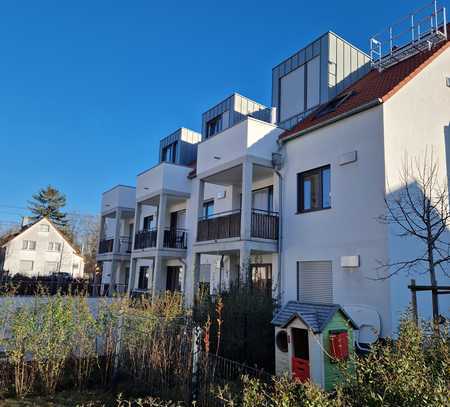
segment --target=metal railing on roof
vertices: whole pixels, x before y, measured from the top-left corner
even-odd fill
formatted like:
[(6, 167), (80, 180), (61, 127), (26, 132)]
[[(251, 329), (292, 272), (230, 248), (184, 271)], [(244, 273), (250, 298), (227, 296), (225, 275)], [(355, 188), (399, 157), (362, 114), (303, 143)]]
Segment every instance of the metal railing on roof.
[(446, 7), (438, 5), (437, 0), (433, 0), (425, 5), (399, 20), (385, 30), (373, 36), (370, 40), (370, 57), (372, 62), (372, 66), (381, 71), (415, 54), (432, 49), (437, 44), (443, 41), (447, 40), (447, 28)]

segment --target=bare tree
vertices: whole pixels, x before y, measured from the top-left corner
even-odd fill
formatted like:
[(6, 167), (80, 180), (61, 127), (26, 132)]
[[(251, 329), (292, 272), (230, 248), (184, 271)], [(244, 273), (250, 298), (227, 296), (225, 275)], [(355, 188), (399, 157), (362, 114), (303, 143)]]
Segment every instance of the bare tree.
[(439, 321), (439, 308), (436, 273), (441, 272), (448, 276), (448, 271), (446, 267), (450, 262), (450, 237), (448, 229), (450, 225), (450, 217), (448, 187), (446, 178), (441, 176), (440, 169), (432, 151), (425, 151), (424, 156), (412, 159), (405, 155), (401, 172), (399, 188), (394, 191), (389, 191), (385, 198), (386, 214), (381, 217), (382, 221), (388, 224), (396, 225), (396, 234), (403, 238), (412, 238), (419, 242), (424, 249), (420, 252), (411, 254), (411, 258), (381, 265), (381, 268), (389, 270), (386, 279), (401, 272), (417, 272), (428, 273), (431, 282), (433, 318), (436, 325)]
[(95, 275), (97, 247), (98, 243), (100, 225), (100, 221), (98, 216), (86, 214), (74, 213), (68, 213), (68, 221), (70, 233), (77, 245), (80, 249), (85, 261), (85, 274), (91, 278)]

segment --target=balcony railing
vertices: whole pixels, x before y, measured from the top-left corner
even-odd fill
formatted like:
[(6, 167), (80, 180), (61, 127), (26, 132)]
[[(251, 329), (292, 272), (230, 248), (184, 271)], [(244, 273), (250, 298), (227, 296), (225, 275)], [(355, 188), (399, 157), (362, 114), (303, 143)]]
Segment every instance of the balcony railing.
[(216, 240), (230, 238), (240, 237), (241, 225), (241, 210), (233, 211), (218, 213), (206, 218), (200, 218), (198, 222), (197, 239), (199, 241), (203, 241)]
[(163, 244), (164, 248), (182, 249), (183, 250), (187, 249), (187, 231), (184, 229), (165, 229), (164, 232), (164, 239)]
[(134, 249), (142, 249), (156, 247), (157, 235), (157, 229), (152, 229), (150, 230), (146, 230), (137, 232), (135, 235), (135, 240)]
[(132, 241), (129, 237), (125, 236), (121, 236), (119, 242), (119, 252), (127, 254), (127, 253), (131, 253), (132, 245)]
[(252, 209), (251, 226), (251, 236), (255, 238), (267, 239), (274, 240), (278, 240), (279, 230), (279, 214), (276, 212)]
[(114, 239), (104, 239), (106, 240), (101, 240), (99, 243), (99, 251), (98, 249), (99, 254), (107, 253), (111, 253), (113, 250)]

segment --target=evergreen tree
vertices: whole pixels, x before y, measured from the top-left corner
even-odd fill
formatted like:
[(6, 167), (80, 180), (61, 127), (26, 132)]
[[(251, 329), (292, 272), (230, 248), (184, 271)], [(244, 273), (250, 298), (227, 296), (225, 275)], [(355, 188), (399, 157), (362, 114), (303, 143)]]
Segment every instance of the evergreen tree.
[(66, 213), (60, 211), (66, 204), (66, 196), (50, 185), (40, 190), (32, 196), (32, 201), (29, 201), (29, 208), (33, 215), (32, 219), (36, 221), (44, 217), (46, 217), (61, 229), (66, 229), (68, 222), (66, 215)]

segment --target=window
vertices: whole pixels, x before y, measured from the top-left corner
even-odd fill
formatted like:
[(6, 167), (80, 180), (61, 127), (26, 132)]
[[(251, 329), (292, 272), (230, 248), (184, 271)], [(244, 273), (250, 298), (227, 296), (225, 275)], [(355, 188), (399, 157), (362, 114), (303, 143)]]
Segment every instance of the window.
[(212, 200), (203, 203), (203, 218), (206, 219), (210, 218), (213, 215), (214, 211), (214, 201)]
[(298, 182), (298, 199), (297, 208), (298, 212), (305, 212), (330, 208), (331, 204), (330, 191), (331, 193), (330, 176), (330, 166), (327, 166), (298, 174), (297, 178)]
[(55, 251), (60, 252), (62, 247), (61, 243), (55, 242), (49, 242), (48, 245), (48, 251)]
[(251, 279), (252, 287), (262, 291), (266, 292), (267, 296), (272, 294), (272, 264), (256, 264), (251, 266), (251, 273), (252, 271)]
[(148, 215), (150, 216), (145, 216), (143, 219), (143, 229), (144, 231), (148, 231), (151, 230), (154, 216), (152, 215)]
[(175, 142), (163, 148), (162, 153), (162, 161), (165, 162), (175, 163), (176, 162), (177, 142)]
[(219, 115), (212, 119), (206, 123), (206, 138), (209, 138), (222, 131), (222, 115)]
[(49, 232), (49, 225), (45, 224), (41, 224), (39, 229), (41, 233), (42, 232)]
[(58, 271), (58, 262), (51, 261), (47, 261), (45, 265), (45, 269), (47, 273), (54, 273)]
[(23, 240), (22, 243), (22, 249), (25, 250), (35, 250), (36, 248), (36, 241), (27, 240)]
[(19, 268), (20, 272), (29, 272), (33, 270), (34, 262), (30, 260), (21, 260), (20, 263)]
[(315, 114), (316, 117), (320, 117), (332, 112), (336, 110), (339, 106), (356, 93), (355, 91), (350, 91), (345, 93), (344, 93), (337, 96), (333, 99), (324, 105), (323, 107), (319, 108)]
[(138, 288), (142, 290), (148, 290), (149, 272), (149, 267), (147, 266), (141, 266), (139, 269), (139, 273)]
[(273, 186), (268, 187), (252, 191), (252, 209), (262, 211), (273, 212)]

